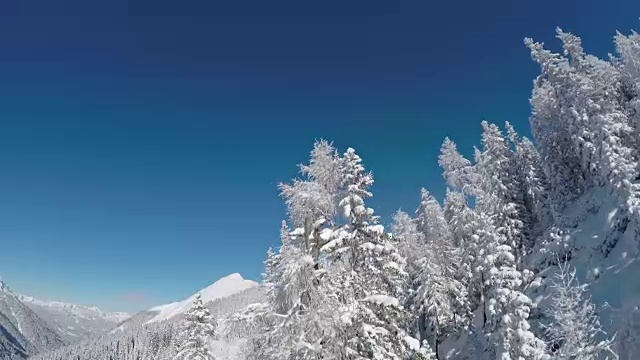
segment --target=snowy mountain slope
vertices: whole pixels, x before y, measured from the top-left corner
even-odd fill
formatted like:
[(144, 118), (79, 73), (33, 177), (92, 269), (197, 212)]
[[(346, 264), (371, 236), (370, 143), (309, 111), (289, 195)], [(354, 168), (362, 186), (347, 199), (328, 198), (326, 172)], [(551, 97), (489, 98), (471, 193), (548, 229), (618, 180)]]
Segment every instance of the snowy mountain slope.
[(28, 346), (28, 342), (16, 327), (4, 314), (0, 313), (0, 359), (22, 359), (26, 357), (29, 349)]
[(113, 313), (106, 313), (95, 307), (88, 307), (54, 301), (42, 301), (29, 296), (17, 295), (19, 300), (30, 308), (52, 328), (56, 330), (67, 343), (77, 341), (85, 337), (104, 333), (112, 329), (131, 316), (128, 314), (119, 312)]
[(548, 306), (548, 299), (550, 281), (557, 268), (558, 258), (567, 256), (571, 267), (575, 269), (580, 282), (587, 285), (593, 302), (597, 306), (602, 326), (609, 336), (615, 334), (619, 359), (636, 359), (631, 355), (640, 352), (640, 340), (632, 337), (640, 328), (640, 262), (637, 261), (640, 239), (628, 220), (629, 214), (620, 210), (613, 198), (600, 188), (592, 189), (564, 213), (564, 233), (541, 246), (540, 250), (531, 256), (531, 268), (537, 269), (539, 287), (531, 287), (530, 296), (538, 306), (535, 317), (538, 321), (534, 326), (545, 322), (545, 311)]
[(23, 358), (29, 355), (57, 348), (65, 344), (60, 336), (43, 320), (34, 312), (19, 300), (18, 296), (13, 293), (4, 282), (0, 281), (0, 359), (18, 359)]
[[(235, 273), (220, 279), (211, 285), (203, 289), (199, 293), (204, 303), (231, 296), (244, 290), (260, 285), (256, 281), (246, 280), (239, 274)], [(196, 293), (183, 301), (157, 306), (147, 311), (158, 314), (147, 322), (154, 322), (166, 320), (175, 316), (185, 313), (193, 302), (197, 294)]]
[[(129, 318), (112, 331), (112, 333), (129, 329), (138, 328), (145, 324), (164, 321), (185, 313), (195, 298), (196, 294), (193, 295), (182, 301), (157, 306), (147, 310), (140, 312)], [(239, 273), (234, 273), (218, 280), (211, 285), (203, 289), (199, 292), (205, 304), (209, 305), (213, 301), (224, 299), (242, 293), (247, 290), (260, 287), (258, 283), (250, 280), (245, 280)], [(212, 312), (217, 311), (212, 308)]]

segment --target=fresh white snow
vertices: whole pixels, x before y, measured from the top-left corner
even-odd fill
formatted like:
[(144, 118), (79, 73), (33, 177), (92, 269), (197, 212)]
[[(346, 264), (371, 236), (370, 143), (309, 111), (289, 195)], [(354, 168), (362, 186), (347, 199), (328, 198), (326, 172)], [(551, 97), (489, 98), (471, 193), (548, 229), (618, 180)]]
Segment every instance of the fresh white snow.
[(184, 300), (151, 308), (150, 311), (159, 313), (146, 323), (151, 323), (165, 320), (184, 313), (188, 310), (199, 292), (204, 303), (218, 299), (230, 296), (252, 287), (259, 286), (257, 282), (250, 280), (246, 280), (238, 273), (234, 273), (220, 279), (211, 285), (203, 289), (197, 293)]

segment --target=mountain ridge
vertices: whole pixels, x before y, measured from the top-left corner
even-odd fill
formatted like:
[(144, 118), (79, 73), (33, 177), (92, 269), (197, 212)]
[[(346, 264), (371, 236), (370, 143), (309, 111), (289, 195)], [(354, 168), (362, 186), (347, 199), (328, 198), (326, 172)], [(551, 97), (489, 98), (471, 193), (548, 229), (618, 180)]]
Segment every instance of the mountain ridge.
[(19, 298), (7, 285), (4, 281), (0, 280), (0, 359), (23, 359), (30, 355), (54, 349), (65, 345), (65, 343), (59, 334), (45, 321), (41, 317), (22, 302)]
[(145, 314), (149, 317), (144, 323), (146, 324), (163, 321), (177, 316), (186, 312), (191, 304), (195, 299), (196, 295), (200, 294), (202, 299), (205, 303), (232, 296), (243, 291), (260, 285), (257, 281), (244, 279), (241, 274), (236, 272), (220, 278), (211, 284), (191, 295), (183, 300), (155, 306), (149, 309), (142, 311), (136, 315), (141, 315)]

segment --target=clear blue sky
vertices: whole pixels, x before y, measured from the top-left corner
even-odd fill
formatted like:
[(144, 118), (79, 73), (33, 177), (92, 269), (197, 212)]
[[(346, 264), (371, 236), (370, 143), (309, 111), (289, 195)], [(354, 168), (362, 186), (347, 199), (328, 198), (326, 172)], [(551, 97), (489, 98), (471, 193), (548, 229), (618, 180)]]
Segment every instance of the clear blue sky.
[(444, 189), (436, 159), (442, 139), (450, 135), (467, 152), (478, 142), (480, 120), (510, 121), (527, 133), (531, 83), (537, 70), (521, 40), (529, 35), (558, 49), (553, 30), (558, 25), (583, 37), (587, 50), (603, 55), (613, 50), (611, 40), (615, 30), (640, 29), (638, 1), (387, 1), (121, 1), (32, 1), (4, 1), (0, 10), (0, 273), (15, 290), (36, 296), (98, 306), (111, 310), (133, 311), (183, 298), (232, 271), (258, 280), (266, 247), (278, 242), (279, 225), (286, 212), (277, 194), (277, 183), (293, 178), (316, 138), (328, 138), (342, 150), (352, 145), (376, 176), (372, 206), (387, 219), (397, 208), (415, 209), (421, 185), (441, 195)]

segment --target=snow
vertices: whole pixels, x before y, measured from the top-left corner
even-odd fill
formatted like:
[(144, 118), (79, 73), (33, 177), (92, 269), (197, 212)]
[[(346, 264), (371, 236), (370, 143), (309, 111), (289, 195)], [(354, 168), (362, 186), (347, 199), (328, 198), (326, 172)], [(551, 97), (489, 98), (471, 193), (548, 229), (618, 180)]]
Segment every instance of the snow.
[(130, 314), (123, 312), (104, 312), (96, 306), (90, 307), (57, 301), (40, 300), (30, 296), (21, 295), (17, 295), (20, 301), (29, 305), (36, 305), (48, 309), (53, 312), (65, 313), (72, 317), (84, 319), (94, 319), (98, 318), (107, 321), (116, 323), (121, 322), (131, 317)]
[(613, 220), (615, 217), (619, 209), (615, 208), (610, 211), (609, 212), (607, 218), (607, 222), (611, 227), (613, 224)]
[(297, 228), (290, 232), (291, 237), (292, 236), (300, 236), (304, 235), (305, 231), (304, 228)]
[(384, 232), (384, 226), (379, 224), (375, 225), (369, 226), (369, 230), (373, 233), (380, 235), (382, 235)]
[(405, 336), (404, 340), (412, 351), (418, 351), (420, 348), (420, 341), (410, 336)]
[(321, 231), (320, 236), (321, 240), (326, 241), (327, 241), (332, 238), (331, 237), (333, 233), (332, 229), (326, 228)]
[(187, 312), (199, 292), (204, 303), (218, 299), (228, 297), (235, 294), (252, 287), (259, 286), (257, 282), (249, 280), (245, 280), (239, 273), (235, 273), (220, 279), (211, 285), (203, 289), (197, 293), (182, 301), (172, 303), (154, 307), (148, 310), (159, 313), (146, 323), (159, 322)]
[(385, 295), (370, 295), (365, 298), (364, 301), (372, 302), (380, 305), (398, 307), (399, 305), (399, 300), (396, 298), (391, 296)]

